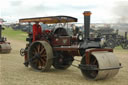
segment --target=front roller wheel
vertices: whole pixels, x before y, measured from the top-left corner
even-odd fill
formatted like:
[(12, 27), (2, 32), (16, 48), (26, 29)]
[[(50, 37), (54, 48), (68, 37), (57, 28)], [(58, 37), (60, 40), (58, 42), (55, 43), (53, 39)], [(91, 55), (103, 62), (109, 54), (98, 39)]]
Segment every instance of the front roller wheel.
[(112, 55), (114, 54), (110, 52), (92, 52), (92, 54), (90, 56), (90, 62), (87, 66), (86, 61), (86, 56), (83, 57), (81, 61), (81, 68), (80, 68), (82, 73), (84, 77), (88, 79), (95, 80), (110, 78), (115, 76), (118, 72), (120, 67), (121, 67), (119, 62), (116, 56)]
[(11, 48), (10, 44), (6, 43), (2, 43), (1, 45), (0, 43), (0, 53), (10, 53), (11, 52)]
[(31, 67), (36, 70), (39, 71), (45, 71), (49, 70), (52, 64), (53, 60), (52, 61), (53, 57), (53, 54), (52, 49), (48, 42), (44, 41), (37, 41), (33, 42), (30, 46), (28, 50), (29, 62)]
[[(98, 72), (98, 70), (89, 70), (85, 68), (84, 69), (84, 65), (86, 65), (86, 58), (85, 60), (86, 57), (84, 55), (81, 61), (81, 64), (82, 68), (80, 68), (82, 73), (85, 78), (89, 79), (93, 79), (97, 76)], [(88, 66), (91, 65), (96, 65), (94, 66), (98, 67), (98, 63), (95, 57), (93, 56), (91, 56), (90, 63)]]

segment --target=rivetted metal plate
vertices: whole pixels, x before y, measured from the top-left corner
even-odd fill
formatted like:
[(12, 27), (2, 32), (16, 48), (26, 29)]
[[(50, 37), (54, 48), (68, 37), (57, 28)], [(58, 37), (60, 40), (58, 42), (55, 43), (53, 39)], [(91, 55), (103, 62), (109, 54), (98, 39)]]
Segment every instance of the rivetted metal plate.
[(2, 43), (1, 45), (0, 43), (0, 53), (9, 53), (11, 51), (11, 47), (10, 44), (6, 43)]
[(117, 57), (111, 52), (104, 51), (102, 52), (92, 52), (92, 55), (94, 55), (98, 62), (98, 67), (100, 70), (98, 72), (97, 77), (96, 75), (95, 80), (109, 78), (114, 77), (119, 71), (119, 69), (120, 65)]

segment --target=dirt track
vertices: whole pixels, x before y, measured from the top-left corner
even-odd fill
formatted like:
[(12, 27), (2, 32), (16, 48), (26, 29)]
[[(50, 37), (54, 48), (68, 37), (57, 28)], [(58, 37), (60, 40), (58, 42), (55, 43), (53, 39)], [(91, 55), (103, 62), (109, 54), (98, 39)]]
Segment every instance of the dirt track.
[(13, 48), (11, 53), (9, 54), (0, 54), (0, 85), (128, 85), (128, 51), (126, 51), (120, 50), (122, 51), (116, 50), (115, 53), (119, 59), (123, 66), (123, 67), (120, 71), (116, 77), (110, 79), (97, 81), (92, 81), (84, 79), (84, 78), (81, 73), (79, 69), (76, 68), (71, 66), (69, 69), (65, 70), (57, 70), (52, 67), (50, 71), (48, 72), (36, 72), (29, 68), (24, 67), (23, 62), (23, 57), (20, 56), (19, 52), (20, 48), (24, 48), (25, 46), (25, 42), (23, 42), (15, 40), (8, 40), (11, 41), (12, 48)]

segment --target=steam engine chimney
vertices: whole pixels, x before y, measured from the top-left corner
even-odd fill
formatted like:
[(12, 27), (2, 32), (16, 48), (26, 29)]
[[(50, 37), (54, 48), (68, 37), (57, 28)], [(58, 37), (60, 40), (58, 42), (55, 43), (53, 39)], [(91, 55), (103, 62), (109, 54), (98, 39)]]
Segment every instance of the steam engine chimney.
[(85, 39), (86, 41), (89, 37), (90, 31), (90, 18), (91, 12), (90, 11), (86, 11), (83, 13), (84, 17), (84, 31)]
[(127, 32), (125, 32), (125, 38), (127, 41)]

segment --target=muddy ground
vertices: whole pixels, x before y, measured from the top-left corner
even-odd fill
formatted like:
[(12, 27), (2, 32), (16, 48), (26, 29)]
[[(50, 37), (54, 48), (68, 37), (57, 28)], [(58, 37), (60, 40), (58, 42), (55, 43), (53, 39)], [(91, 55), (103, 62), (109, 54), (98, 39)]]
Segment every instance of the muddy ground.
[[(108, 79), (104, 80), (95, 81), (87, 80), (83, 77), (79, 69), (75, 67), (72, 66), (66, 70), (59, 70), (53, 68), (53, 66), (49, 72), (37, 72), (30, 68), (31, 67), (27, 68), (23, 65), (24, 59), (24, 58), (20, 56), (19, 51), (20, 49), (25, 47), (25, 42), (16, 40), (13, 40), (9, 39), (10, 43), (11, 41), (12, 50), (10, 54), (0, 54), (0, 85), (128, 85), (128, 50), (115, 50), (114, 52), (117, 56), (122, 64), (123, 67), (115, 77), (113, 78)], [(74, 64), (77, 64), (75, 61)]]

